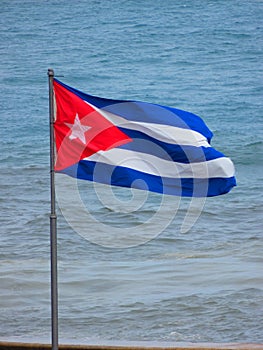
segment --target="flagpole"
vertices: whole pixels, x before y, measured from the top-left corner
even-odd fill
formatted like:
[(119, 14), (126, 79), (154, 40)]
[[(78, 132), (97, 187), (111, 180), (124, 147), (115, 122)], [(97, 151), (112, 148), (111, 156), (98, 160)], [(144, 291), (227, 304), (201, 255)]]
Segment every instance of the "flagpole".
[(51, 316), (52, 338), (52, 350), (58, 350), (58, 294), (57, 271), (57, 221), (55, 201), (55, 174), (54, 170), (55, 160), (55, 153), (54, 130), (54, 122), (55, 118), (54, 113), (54, 98), (53, 89), (54, 73), (53, 69), (48, 69), (49, 85), (49, 104), (50, 126), (50, 187), (51, 201), (50, 224), (50, 250), (51, 272)]

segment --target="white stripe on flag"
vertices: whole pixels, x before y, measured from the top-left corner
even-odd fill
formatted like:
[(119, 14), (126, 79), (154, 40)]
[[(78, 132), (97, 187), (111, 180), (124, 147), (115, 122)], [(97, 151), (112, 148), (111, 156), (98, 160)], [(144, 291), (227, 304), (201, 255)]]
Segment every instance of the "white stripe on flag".
[(119, 166), (129, 168), (146, 173), (163, 177), (174, 178), (226, 178), (234, 176), (234, 167), (232, 162), (228, 157), (223, 157), (203, 162), (186, 164), (165, 160), (152, 155), (119, 148), (115, 148), (108, 151), (100, 151), (83, 160), (98, 162), (115, 166)]
[(131, 121), (109, 112), (99, 108), (87, 102), (86, 103), (93, 107), (96, 111), (102, 115), (108, 120), (118, 127), (125, 128), (142, 132), (160, 141), (184, 146), (194, 146), (198, 147), (202, 146), (207, 147), (211, 147), (207, 140), (203, 135), (196, 131), (186, 128), (186, 129), (169, 125), (152, 123)]

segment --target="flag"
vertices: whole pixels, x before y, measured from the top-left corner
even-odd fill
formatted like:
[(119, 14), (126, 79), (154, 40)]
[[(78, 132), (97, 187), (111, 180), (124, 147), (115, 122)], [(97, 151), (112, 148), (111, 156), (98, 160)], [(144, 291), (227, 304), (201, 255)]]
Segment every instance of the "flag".
[(139, 101), (115, 100), (97, 97), (82, 92), (54, 79), (55, 115), (54, 127), (56, 146), (56, 158), (55, 171), (77, 178), (97, 182), (114, 186), (129, 187), (170, 195), (194, 197), (207, 197), (220, 195), (229, 192), (236, 184), (234, 173), (234, 166), (231, 160), (222, 153), (214, 149), (210, 144), (213, 135), (202, 119), (195, 114), (178, 109)]

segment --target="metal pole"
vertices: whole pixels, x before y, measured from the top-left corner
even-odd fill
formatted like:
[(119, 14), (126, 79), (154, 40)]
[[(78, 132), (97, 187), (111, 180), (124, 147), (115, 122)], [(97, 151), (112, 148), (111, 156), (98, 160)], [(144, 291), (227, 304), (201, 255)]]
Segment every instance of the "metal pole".
[(55, 118), (54, 113), (54, 99), (53, 88), (54, 72), (52, 69), (48, 69), (49, 85), (49, 103), (50, 125), (50, 178), (51, 200), (50, 227), (50, 250), (51, 272), (51, 312), (52, 334), (52, 350), (58, 350), (58, 294), (57, 271), (57, 220), (55, 202), (55, 175), (54, 171), (55, 159), (55, 153), (54, 130), (54, 122)]

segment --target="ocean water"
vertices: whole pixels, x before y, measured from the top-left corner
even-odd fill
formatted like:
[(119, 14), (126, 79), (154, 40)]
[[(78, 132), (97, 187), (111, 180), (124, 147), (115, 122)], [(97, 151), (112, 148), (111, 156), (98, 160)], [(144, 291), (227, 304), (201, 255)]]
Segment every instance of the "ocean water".
[[(47, 69), (52, 67), (60, 80), (85, 92), (109, 98), (142, 100), (184, 109), (200, 115), (215, 134), (211, 144), (232, 159), (235, 165), (238, 185), (227, 195), (191, 203), (190, 199), (164, 198), (158, 195), (119, 189), (112, 192), (109, 187), (78, 183), (81, 197), (90, 215), (79, 233), (67, 223), (62, 207), (58, 205), (59, 329), (60, 341), (79, 343), (118, 341), (205, 342), (263, 342), (263, 256), (262, 193), (263, 27), (263, 2), (255, 0), (192, 0), (178, 1), (92, 0), (71, 2), (64, 0), (2, 0), (0, 6), (1, 39), (0, 94), (1, 115), (0, 120), (1, 145), (0, 164), (0, 340), (50, 341), (49, 186), (49, 125)], [(190, 206), (194, 224), (186, 230), (181, 230)], [(153, 230), (148, 230), (147, 222), (153, 218)]]

